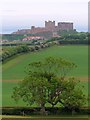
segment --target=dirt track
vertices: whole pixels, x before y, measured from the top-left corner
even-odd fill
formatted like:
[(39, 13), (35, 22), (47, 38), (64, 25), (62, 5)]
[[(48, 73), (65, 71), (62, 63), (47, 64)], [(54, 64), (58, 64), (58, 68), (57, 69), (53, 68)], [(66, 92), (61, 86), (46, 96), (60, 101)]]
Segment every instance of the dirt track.
[(21, 81), (22, 80), (3, 80), (1, 81), (0, 79), (0, 82), (4, 82), (8, 83), (6, 82), (11, 83), (12, 82), (13, 83), (17, 83)]
[[(12, 82), (13, 83), (17, 83), (21, 81), (22, 80), (0, 80), (0, 82), (4, 82), (8, 83), (6, 82), (11, 83)], [(87, 82), (90, 81), (90, 79), (87, 77), (75, 77), (78, 79), (76, 80), (85, 81)]]

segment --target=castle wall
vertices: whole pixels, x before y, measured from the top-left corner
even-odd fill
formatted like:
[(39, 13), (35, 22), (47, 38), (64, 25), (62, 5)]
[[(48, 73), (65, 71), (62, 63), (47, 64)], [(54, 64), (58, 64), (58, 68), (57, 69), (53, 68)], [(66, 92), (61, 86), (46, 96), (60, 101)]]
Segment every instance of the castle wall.
[(38, 28), (31, 28), (30, 33), (33, 34), (44, 32), (50, 31), (48, 29), (44, 28), (36, 27)]
[(19, 30), (18, 31), (13, 33), (14, 34), (33, 34), (45, 32), (53, 32), (51, 33), (59, 31), (60, 29), (60, 31), (65, 30), (73, 30), (73, 23), (65, 22), (59, 22), (57, 26), (55, 26), (55, 21), (45, 21), (45, 27), (38, 27), (32, 26), (31, 29), (27, 29)]
[(60, 30), (73, 30), (73, 23), (61, 22), (58, 23), (58, 28), (60, 28)]

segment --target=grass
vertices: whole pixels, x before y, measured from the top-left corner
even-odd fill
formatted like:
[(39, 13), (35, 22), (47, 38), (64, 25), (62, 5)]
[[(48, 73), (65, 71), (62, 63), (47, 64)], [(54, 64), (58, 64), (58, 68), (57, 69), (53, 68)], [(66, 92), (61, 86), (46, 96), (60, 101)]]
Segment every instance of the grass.
[[(72, 71), (69, 75), (70, 76), (74, 76), (83, 78), (87, 78), (88, 76), (88, 47), (86, 46), (55, 46), (53, 47), (39, 51), (40, 52), (26, 53), (28, 54), (19, 55), (13, 59), (10, 60), (3, 64), (2, 80), (2, 84), (3, 92), (2, 90), (3, 96), (3, 106), (26, 106), (26, 104), (21, 101), (17, 104), (14, 101), (11, 97), (11, 96), (13, 89), (17, 84), (15, 81), (14, 83), (13, 80), (22, 80), (25, 76), (25, 69), (28, 65), (30, 63), (36, 61), (43, 60), (47, 57), (51, 56), (56, 57), (62, 57), (75, 63), (78, 67)], [(82, 81), (80, 84), (80, 86), (83, 85), (84, 87), (85, 88), (83, 90), (85, 94), (88, 95), (88, 83), (86, 81)], [(8, 82), (8, 80), (11, 80), (12, 82)]]
[[(3, 96), (2, 97), (3, 101), (2, 102), (2, 106), (9, 107), (9, 106), (12, 107), (18, 107), (16, 106), (21, 107), (23, 106), (24, 108), (26, 106), (26, 102), (25, 104), (21, 99), (17, 104), (11, 97), (13, 91), (13, 87), (17, 86), (17, 83), (11, 83), (3, 82), (2, 87), (3, 85), (3, 92), (2, 90)], [(88, 97), (88, 83), (86, 82), (81, 82), (79, 86), (82, 87), (80, 86), (84, 86), (83, 90), (84, 94), (86, 94)], [(49, 104), (46, 105), (47, 107), (51, 105)], [(36, 108), (36, 105), (31, 106), (34, 107), (35, 106)], [(87, 104), (84, 106), (87, 106), (88, 102)]]
[(28, 67), (28, 64), (34, 61), (37, 61), (45, 59), (45, 58), (50, 56), (57, 57), (62, 57), (69, 60), (74, 62), (78, 67), (74, 70), (72, 71), (71, 75), (74, 76), (88, 76), (88, 47), (86, 46), (55, 46), (50, 48), (49, 48), (45, 50), (43, 50), (39, 52), (29, 53), (22, 55), (18, 56), (15, 58), (3, 64), (3, 69), (2, 67), (3, 72), (2, 74), (3, 80), (16, 80), (23, 79), (25, 76), (25, 69), (27, 65)]

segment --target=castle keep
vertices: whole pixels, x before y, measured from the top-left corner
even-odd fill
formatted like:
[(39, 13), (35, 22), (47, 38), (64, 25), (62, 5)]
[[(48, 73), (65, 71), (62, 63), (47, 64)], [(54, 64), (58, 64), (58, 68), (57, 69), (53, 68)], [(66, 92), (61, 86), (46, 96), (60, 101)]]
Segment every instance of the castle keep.
[(32, 34), (43, 33), (52, 32), (52, 33), (60, 31), (67, 30), (68, 31), (73, 30), (73, 23), (67, 22), (58, 22), (57, 26), (55, 25), (55, 21), (45, 21), (45, 27), (39, 27), (31, 26), (31, 29), (27, 29), (17, 30), (19, 31), (12, 33), (15, 34)]

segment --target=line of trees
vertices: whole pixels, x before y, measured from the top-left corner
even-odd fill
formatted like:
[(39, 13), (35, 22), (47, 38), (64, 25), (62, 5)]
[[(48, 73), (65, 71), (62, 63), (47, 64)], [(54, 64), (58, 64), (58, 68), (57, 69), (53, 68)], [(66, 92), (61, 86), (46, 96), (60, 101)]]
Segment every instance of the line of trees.
[(87, 38), (87, 40), (83, 40), (75, 39), (77, 40), (73, 39), (66, 39), (68, 40), (63, 39), (65, 40), (59, 40), (59, 44), (68, 45), (68, 44), (75, 45), (80, 45), (80, 44), (84, 45), (88, 45), (89, 43)]
[[(6, 49), (6, 50), (2, 49), (2, 55), (0, 56), (0, 61), (2, 61), (3, 62), (6, 61), (8, 59), (18, 54), (23, 54), (23, 53), (32, 52), (34, 51), (40, 50), (40, 49), (47, 48), (47, 47), (51, 46), (56, 43), (40, 44), (40, 45), (35, 45), (35, 46), (28, 46), (28, 45), (18, 45), (18, 46), (14, 46), (14, 47), (8, 47), (8, 49)], [(2, 48), (3, 48), (3, 47)]]
[[(51, 40), (47, 40), (50, 41), (50, 42), (54, 40), (54, 39), (57, 40), (62, 39), (60, 40), (68, 41), (69, 43), (69, 39), (71, 41), (72, 39), (74, 45), (75, 43), (75, 41), (79, 41), (78, 44), (83, 44), (83, 40), (84, 42), (87, 41), (88, 39), (88, 35), (89, 37), (90, 33), (86, 32), (82, 32), (72, 31), (68, 31), (64, 30), (62, 31), (58, 31), (58, 35), (62, 36), (60, 37), (62, 38), (57, 38), (49, 39), (52, 37), (52, 33), (48, 38), (48, 34), (50, 33), (43, 33), (45, 34), (39, 33), (41, 34), (35, 34), (41, 36), (46, 36), (44, 37)], [(3, 41), (4, 39), (9, 41), (18, 40), (22, 40), (25, 36), (23, 33), (22, 35), (10, 34), (5, 34), (3, 35), (2, 36)], [(32, 36), (31, 35), (31, 34), (27, 34), (26, 36)], [(84, 43), (86, 44), (88, 42)], [(33, 36), (35, 36), (34, 34)]]
[(23, 33), (23, 35), (18, 34), (20, 35), (16, 34), (3, 34), (2, 37), (3, 40), (13, 41), (14, 40), (21, 40), (25, 37)]
[[(57, 44), (58, 43), (62, 45), (62, 44), (65, 45), (71, 44), (71, 45), (75, 44), (78, 45), (82, 44), (84, 45), (88, 45), (89, 43), (90, 33), (84, 33), (72, 32), (74, 33), (70, 32), (72, 33), (65, 31), (67, 32), (63, 31), (62, 33), (58, 33), (62, 35), (61, 36), (60, 38), (53, 38), (49, 40), (48, 40), (44, 43), (39, 45), (31, 46), (31, 48), (28, 44), (26, 45), (21, 44), (23, 45), (18, 44), (20, 45), (15, 44), (11, 44), (11, 45), (10, 49), (6, 50), (7, 51), (2, 52), (2, 56), (0, 56), (0, 61), (2, 61), (2, 62), (8, 59), (8, 58), (12, 58), (11, 57), (21, 53), (31, 52), (36, 50), (40, 50), (40, 49), (48, 47), (54, 44)], [(14, 45), (16, 46), (13, 46)]]
[(86, 45), (90, 43), (89, 40), (90, 33), (88, 33), (80, 32), (80, 33), (75, 31), (71, 32), (73, 31), (61, 31), (63, 32), (58, 32), (58, 34), (62, 37), (58, 38), (53, 38), (47, 41), (48, 42), (58, 41), (60, 44), (65, 44), (63, 45), (72, 44), (72, 45), (75, 44), (80, 45), (81, 44), (85, 44)]
[(10, 58), (18, 54), (28, 52), (29, 51), (29, 47), (25, 45), (20, 46), (12, 47), (11, 47), (4, 51), (3, 49), (2, 52), (1, 61), (3, 62), (9, 58)]

